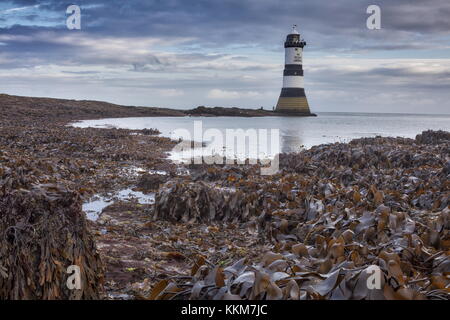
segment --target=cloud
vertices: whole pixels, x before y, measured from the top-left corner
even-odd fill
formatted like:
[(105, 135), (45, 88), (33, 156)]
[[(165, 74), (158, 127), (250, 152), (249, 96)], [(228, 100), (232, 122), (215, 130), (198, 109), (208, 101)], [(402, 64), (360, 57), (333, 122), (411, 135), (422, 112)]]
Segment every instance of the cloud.
[(65, 26), (67, 2), (58, 0), (14, 0), (0, 3), (0, 10), (10, 10), (0, 20), (0, 78), (3, 92), (32, 95), (46, 95), (70, 98), (109, 100), (118, 103), (186, 107), (212, 103), (223, 104), (230, 103), (244, 107), (271, 106), (276, 103), (281, 85), (284, 54), (283, 41), (292, 24), (297, 23), (308, 44), (305, 51), (305, 82), (308, 97), (315, 111), (354, 110), (365, 111), (420, 110), (425, 103), (429, 112), (448, 112), (449, 106), (450, 6), (447, 0), (412, 1), (408, 0), (378, 0), (382, 15), (382, 30), (373, 31), (366, 29), (366, 9), (372, 0), (339, 0), (333, 1), (299, 0), (226, 0), (198, 0), (194, 3), (180, 0), (155, 1), (117, 0), (77, 0), (82, 12), (82, 31), (68, 31)]
[[(162, 1), (110, 0), (78, 0), (82, 10), (84, 32), (105, 36), (117, 36), (126, 37), (135, 35), (171, 38), (180, 36), (195, 39), (195, 43), (205, 46), (220, 47), (227, 45), (242, 45), (248, 47), (273, 47), (280, 44), (280, 40), (292, 23), (300, 24), (301, 31), (308, 36), (315, 48), (347, 48), (355, 45), (354, 40), (361, 42), (376, 43), (375, 48), (379, 45), (394, 46), (400, 38), (405, 41), (431, 41), (440, 36), (450, 34), (450, 6), (447, 0), (429, 0), (425, 2), (405, 0), (380, 0), (376, 2), (382, 8), (382, 24), (383, 30), (378, 37), (366, 29), (366, 8), (374, 2), (370, 0), (357, 1), (351, 0), (326, 1), (306, 0), (286, 0), (281, 3), (277, 0), (229, 0), (225, 1), (213, 0), (197, 0), (194, 4), (181, 0)], [(67, 3), (63, 1), (31, 1), (39, 4), (42, 12), (42, 23), (50, 15), (64, 17)], [(31, 2), (14, 1), (18, 5)]]
[(256, 97), (260, 95), (258, 92), (250, 91), (239, 92), (237, 91), (230, 91), (219, 89), (213, 89), (208, 92), (207, 97), (213, 99), (233, 99), (248, 98), (252, 98)]
[(0, 13), (3, 14), (8, 14), (10, 13), (22, 11), (35, 8), (39, 8), (40, 5), (36, 5), (32, 6), (28, 6), (24, 7), (12, 8), (4, 10), (0, 10)]
[(411, 113), (449, 113), (450, 85), (450, 59), (331, 59), (327, 61), (316, 60), (310, 62), (309, 68), (305, 71), (307, 95), (315, 106), (328, 111), (402, 112)]
[(185, 95), (183, 90), (175, 89), (161, 89), (157, 91), (161, 96), (166, 97), (177, 97)]

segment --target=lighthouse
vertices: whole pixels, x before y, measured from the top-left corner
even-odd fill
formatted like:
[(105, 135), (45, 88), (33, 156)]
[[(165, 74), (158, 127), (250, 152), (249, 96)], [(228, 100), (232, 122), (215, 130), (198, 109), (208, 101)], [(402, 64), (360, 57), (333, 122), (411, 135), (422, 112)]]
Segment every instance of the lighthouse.
[(296, 25), (294, 25), (290, 34), (288, 34), (284, 44), (285, 50), (285, 66), (283, 76), (283, 85), (279, 99), (275, 111), (281, 113), (289, 115), (308, 116), (313, 115), (310, 111), (304, 88), (303, 59), (303, 49), (306, 43), (301, 37), (299, 33), (296, 29)]

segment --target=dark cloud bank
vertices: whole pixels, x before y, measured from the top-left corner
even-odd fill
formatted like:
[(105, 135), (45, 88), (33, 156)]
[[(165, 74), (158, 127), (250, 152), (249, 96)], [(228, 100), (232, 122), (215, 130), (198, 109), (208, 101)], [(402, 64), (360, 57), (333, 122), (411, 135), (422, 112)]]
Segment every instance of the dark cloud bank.
[[(449, 113), (450, 65), (447, 59), (450, 53), (450, 3), (446, 0), (411, 1), (405, 0), (358, 1), (354, 0), (325, 1), (271, 0), (185, 1), (179, 0), (133, 1), (111, 0), (73, 1), (82, 7), (82, 31), (68, 31), (64, 25), (67, 1), (34, 1), (16, 0), (10, 2), (12, 7), (39, 6), (38, 14), (34, 11), (28, 15), (26, 24), (14, 20), (14, 15), (0, 15), (0, 78), (6, 91), (12, 93), (102, 99), (121, 103), (189, 107), (198, 104), (240, 104), (244, 106), (272, 105), (280, 86), (283, 54), (282, 42), (292, 22), (298, 24), (308, 43), (305, 59), (306, 83), (310, 98), (319, 110), (332, 111), (336, 104), (346, 104), (345, 110), (369, 111), (373, 106), (364, 97), (380, 95), (380, 104), (391, 110), (394, 102), (398, 112), (421, 111), (420, 103), (427, 103), (429, 112)], [(378, 4), (382, 10), (382, 30), (372, 32), (366, 28), (366, 8), (371, 4)], [(386, 59), (383, 66), (365, 65), (366, 59)], [(217, 98), (207, 92), (220, 88), (222, 94)], [(29, 69), (29, 78), (17, 72), (18, 68)], [(87, 88), (87, 84), (97, 86), (98, 90)], [(429, 96), (426, 101), (415, 98)], [(58, 80), (58, 73), (66, 76)], [(435, 63), (427, 58), (436, 58)]]

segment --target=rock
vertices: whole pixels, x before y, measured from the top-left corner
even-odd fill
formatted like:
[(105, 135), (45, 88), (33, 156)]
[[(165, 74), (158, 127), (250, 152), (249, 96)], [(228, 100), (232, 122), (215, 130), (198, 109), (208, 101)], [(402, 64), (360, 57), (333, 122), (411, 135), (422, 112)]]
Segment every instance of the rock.
[(437, 144), (446, 143), (450, 142), (450, 132), (440, 130), (438, 131), (427, 130), (429, 131), (425, 131), (420, 134), (416, 136), (416, 141), (421, 144)]
[(137, 183), (137, 187), (141, 190), (146, 191), (154, 191), (159, 189), (160, 185), (164, 184), (167, 180), (169, 178), (165, 175), (155, 174), (149, 174), (147, 173), (140, 176)]

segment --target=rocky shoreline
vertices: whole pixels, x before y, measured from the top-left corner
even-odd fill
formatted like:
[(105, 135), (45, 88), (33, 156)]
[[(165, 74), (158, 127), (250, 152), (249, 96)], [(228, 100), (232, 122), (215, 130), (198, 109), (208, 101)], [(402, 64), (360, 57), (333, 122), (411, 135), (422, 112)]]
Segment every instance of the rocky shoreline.
[[(208, 107), (200, 106), (193, 109), (186, 110), (152, 107), (147, 107), (125, 106), (99, 101), (45, 98), (23, 97), (0, 94), (0, 117), (5, 118), (13, 117), (22, 118), (25, 114), (36, 119), (47, 119), (51, 118), (58, 121), (67, 120), (88, 120), (106, 118), (139, 117), (180, 117), (193, 116), (216, 117), (222, 116), (233, 117), (255, 117), (278, 116), (292, 116), (292, 114), (284, 114), (275, 112), (271, 110), (257, 109), (246, 109), (234, 107)], [(296, 116), (317, 116), (314, 114), (296, 114)]]
[[(200, 165), (181, 168), (165, 158), (176, 142), (159, 137), (151, 130), (77, 128), (66, 126), (70, 121), (106, 117), (168, 115), (173, 111), (129, 109), (90, 102), (79, 103), (26, 99), (1, 95), (0, 103), (0, 299), (365, 299), (449, 299), (450, 245), (449, 177), (450, 173), (450, 132), (424, 132), (414, 139), (377, 137), (319, 146), (294, 154), (280, 154), (280, 172), (272, 176), (261, 176), (259, 166), (212, 166)], [(104, 208), (96, 221), (87, 220), (81, 206), (95, 197), (115, 193), (128, 188), (155, 197), (154, 203), (141, 203), (134, 197), (117, 198)], [(85, 271), (86, 288), (76, 294), (65, 289), (65, 266), (80, 263)], [(371, 265), (381, 269), (381, 289), (369, 290), (365, 285)]]

